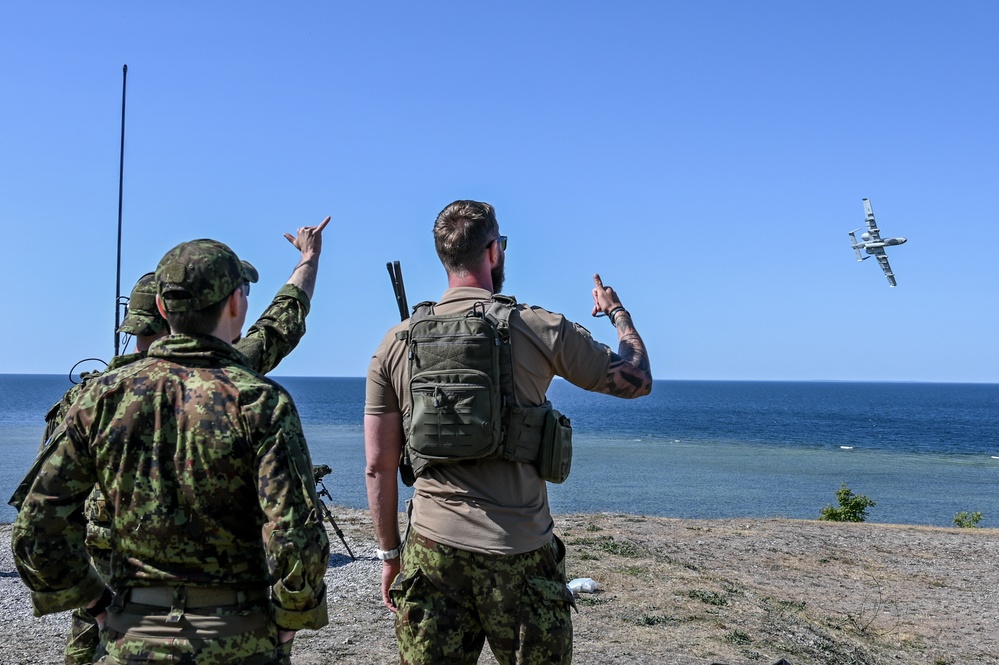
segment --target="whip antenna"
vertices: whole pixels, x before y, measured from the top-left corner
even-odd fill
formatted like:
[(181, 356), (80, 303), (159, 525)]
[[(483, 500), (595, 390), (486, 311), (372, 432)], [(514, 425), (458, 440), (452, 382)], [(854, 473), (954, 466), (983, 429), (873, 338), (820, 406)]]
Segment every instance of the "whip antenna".
[(123, 178), (124, 149), (125, 135), (126, 81), (127, 83), (127, 63), (123, 67), (122, 100), (121, 125), (120, 152), (118, 207), (117, 236), (117, 246), (115, 302), (114, 351), (115, 356), (119, 356), (120, 348), (120, 339), (118, 330), (121, 324), (121, 291), (120, 284), (121, 262), (122, 224)]

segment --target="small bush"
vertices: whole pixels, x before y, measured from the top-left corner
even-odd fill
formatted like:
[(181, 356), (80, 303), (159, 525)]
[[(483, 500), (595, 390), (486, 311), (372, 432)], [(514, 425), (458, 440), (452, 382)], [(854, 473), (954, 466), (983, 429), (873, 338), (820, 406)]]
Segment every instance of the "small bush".
[(749, 635), (743, 631), (736, 629), (725, 635), (725, 640), (733, 644), (745, 646), (751, 644), (753, 641)]
[(645, 613), (637, 621), (638, 625), (647, 626), (670, 625), (680, 624), (681, 620), (674, 615), (650, 614)]
[(826, 521), (849, 522), (862, 522), (866, 520), (868, 508), (875, 506), (875, 502), (864, 495), (855, 495), (843, 482), (840, 489), (836, 491), (836, 497), (840, 507), (827, 506), (822, 509), (819, 519)]
[(594, 545), (600, 549), (608, 553), (618, 555), (624, 557), (640, 557), (643, 553), (639, 547), (633, 543), (626, 541), (617, 541), (611, 536), (600, 537)]
[(960, 528), (978, 528), (978, 524), (983, 518), (983, 514), (977, 511), (973, 512), (962, 511), (956, 514), (953, 520), (954, 525)]
[(692, 599), (696, 599), (710, 605), (719, 606), (727, 605), (728, 601), (726, 597), (715, 592), (697, 589), (688, 591), (687, 596)]

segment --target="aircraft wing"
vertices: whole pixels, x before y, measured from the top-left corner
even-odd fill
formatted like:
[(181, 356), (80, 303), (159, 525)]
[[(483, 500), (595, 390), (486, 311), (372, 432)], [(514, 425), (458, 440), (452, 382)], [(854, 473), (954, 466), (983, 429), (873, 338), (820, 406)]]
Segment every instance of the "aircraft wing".
[[(868, 228), (868, 232), (871, 236), (871, 240), (876, 242), (881, 240), (879, 230), (876, 223), (875, 218), (869, 199), (865, 198), (864, 197), (863, 202), (865, 210), (865, 222)], [(887, 265), (887, 261), (886, 258), (883, 267)]]
[(873, 251), (879, 263), (889, 282), (891, 287), (896, 287), (896, 281), (892, 269), (891, 269), (887, 255), (883, 248), (875, 248)]

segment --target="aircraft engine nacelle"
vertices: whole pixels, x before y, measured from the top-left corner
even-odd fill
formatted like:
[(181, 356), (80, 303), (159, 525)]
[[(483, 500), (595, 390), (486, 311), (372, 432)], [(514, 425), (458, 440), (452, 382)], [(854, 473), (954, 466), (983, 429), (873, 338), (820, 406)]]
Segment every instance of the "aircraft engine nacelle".
[(896, 237), (894, 238), (890, 238), (884, 241), (886, 246), (893, 246), (900, 245), (908, 241), (905, 237)]

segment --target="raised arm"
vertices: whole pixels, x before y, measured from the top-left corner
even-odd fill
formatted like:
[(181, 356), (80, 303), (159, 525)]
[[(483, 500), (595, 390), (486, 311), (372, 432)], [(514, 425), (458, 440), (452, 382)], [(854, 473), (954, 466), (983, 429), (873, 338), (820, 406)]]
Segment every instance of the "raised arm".
[(603, 284), (599, 274), (595, 274), (593, 292), (594, 304), (592, 316), (607, 315), (618, 332), (619, 342), (619, 349), (616, 354), (612, 354), (605, 384), (601, 392), (621, 398), (635, 398), (650, 394), (652, 387), (652, 377), (647, 349), (635, 327), (630, 314), (623, 306), (614, 290), (610, 287)]
[(269, 373), (295, 348), (306, 332), (305, 320), (310, 309), (317, 276), (319, 259), (322, 249), (322, 232), (331, 219), (327, 216), (319, 225), (298, 228), (296, 237), (286, 233), (284, 237), (301, 252), (301, 258), (286, 283), (279, 291), (262, 315), (234, 345), (247, 359), (249, 367), (261, 373)]

